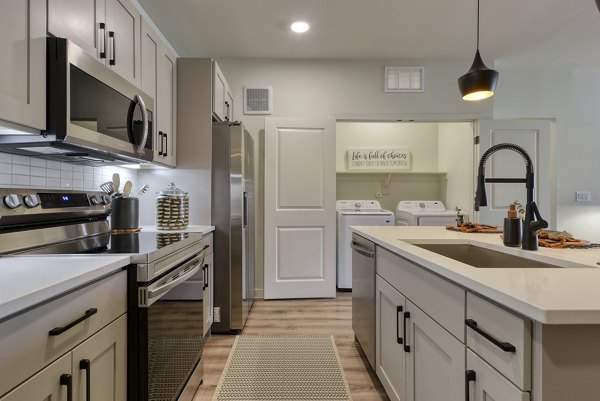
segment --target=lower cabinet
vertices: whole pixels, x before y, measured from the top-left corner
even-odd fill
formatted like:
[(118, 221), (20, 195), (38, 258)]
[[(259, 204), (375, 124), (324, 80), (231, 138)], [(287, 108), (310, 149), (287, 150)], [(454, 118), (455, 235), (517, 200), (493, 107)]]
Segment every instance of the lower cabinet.
[(390, 399), (396, 401), (410, 401), (463, 400), (465, 396), (464, 378), (465, 366), (465, 345), (457, 339), (377, 274), (376, 279), (376, 372)]
[(71, 354), (66, 354), (30, 378), (0, 399), (0, 401), (33, 401), (64, 400), (68, 399), (67, 395), (72, 389), (71, 362)]
[(472, 401), (486, 401), (490, 400), (499, 401), (530, 401), (530, 393), (521, 390), (508, 380), (485, 361), (468, 349), (467, 352), (467, 369), (465, 377), (468, 394), (466, 399)]
[(0, 323), (0, 401), (72, 400), (77, 401), (127, 401), (127, 275), (124, 270), (50, 301)]
[(212, 252), (206, 256), (203, 268), (204, 272), (204, 282), (203, 309), (204, 322), (203, 326), (204, 334), (205, 336), (208, 332), (213, 322), (213, 296), (214, 292), (213, 265), (213, 256)]

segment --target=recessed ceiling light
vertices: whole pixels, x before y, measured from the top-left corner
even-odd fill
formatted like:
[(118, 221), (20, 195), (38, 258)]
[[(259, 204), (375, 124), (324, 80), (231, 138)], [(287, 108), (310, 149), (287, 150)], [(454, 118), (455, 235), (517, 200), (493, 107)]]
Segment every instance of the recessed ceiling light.
[(290, 26), (291, 30), (297, 33), (303, 33), (309, 30), (310, 27), (308, 23), (301, 21), (297, 21), (299, 22), (295, 22)]

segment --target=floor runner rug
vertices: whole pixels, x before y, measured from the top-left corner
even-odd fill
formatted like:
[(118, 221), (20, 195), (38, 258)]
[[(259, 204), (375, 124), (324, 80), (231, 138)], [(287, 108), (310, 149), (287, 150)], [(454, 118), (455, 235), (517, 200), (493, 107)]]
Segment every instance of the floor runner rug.
[(332, 335), (241, 335), (236, 338), (212, 401), (351, 401), (351, 396)]

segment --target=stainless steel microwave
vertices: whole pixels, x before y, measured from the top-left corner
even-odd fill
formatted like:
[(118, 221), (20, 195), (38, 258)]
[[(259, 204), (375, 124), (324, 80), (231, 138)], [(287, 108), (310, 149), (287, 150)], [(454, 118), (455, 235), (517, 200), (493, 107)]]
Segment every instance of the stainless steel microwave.
[(154, 102), (152, 98), (102, 63), (65, 38), (48, 37), (47, 42), (47, 128), (38, 135), (0, 135), (0, 151), (89, 165), (103, 165), (148, 162), (153, 161), (153, 130)]

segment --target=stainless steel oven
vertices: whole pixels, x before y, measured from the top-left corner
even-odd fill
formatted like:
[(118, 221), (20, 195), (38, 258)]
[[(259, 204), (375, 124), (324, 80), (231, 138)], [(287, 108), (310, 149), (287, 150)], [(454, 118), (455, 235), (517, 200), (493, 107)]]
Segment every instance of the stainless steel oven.
[(111, 211), (110, 198), (98, 192), (0, 188), (0, 255), (29, 254), (128, 254), (131, 263), (128, 268), (128, 401), (160, 401), (191, 400), (202, 380), (203, 370), (203, 343), (204, 273), (207, 266), (204, 262), (209, 247), (202, 242), (202, 233), (160, 232), (111, 233), (107, 219)]

